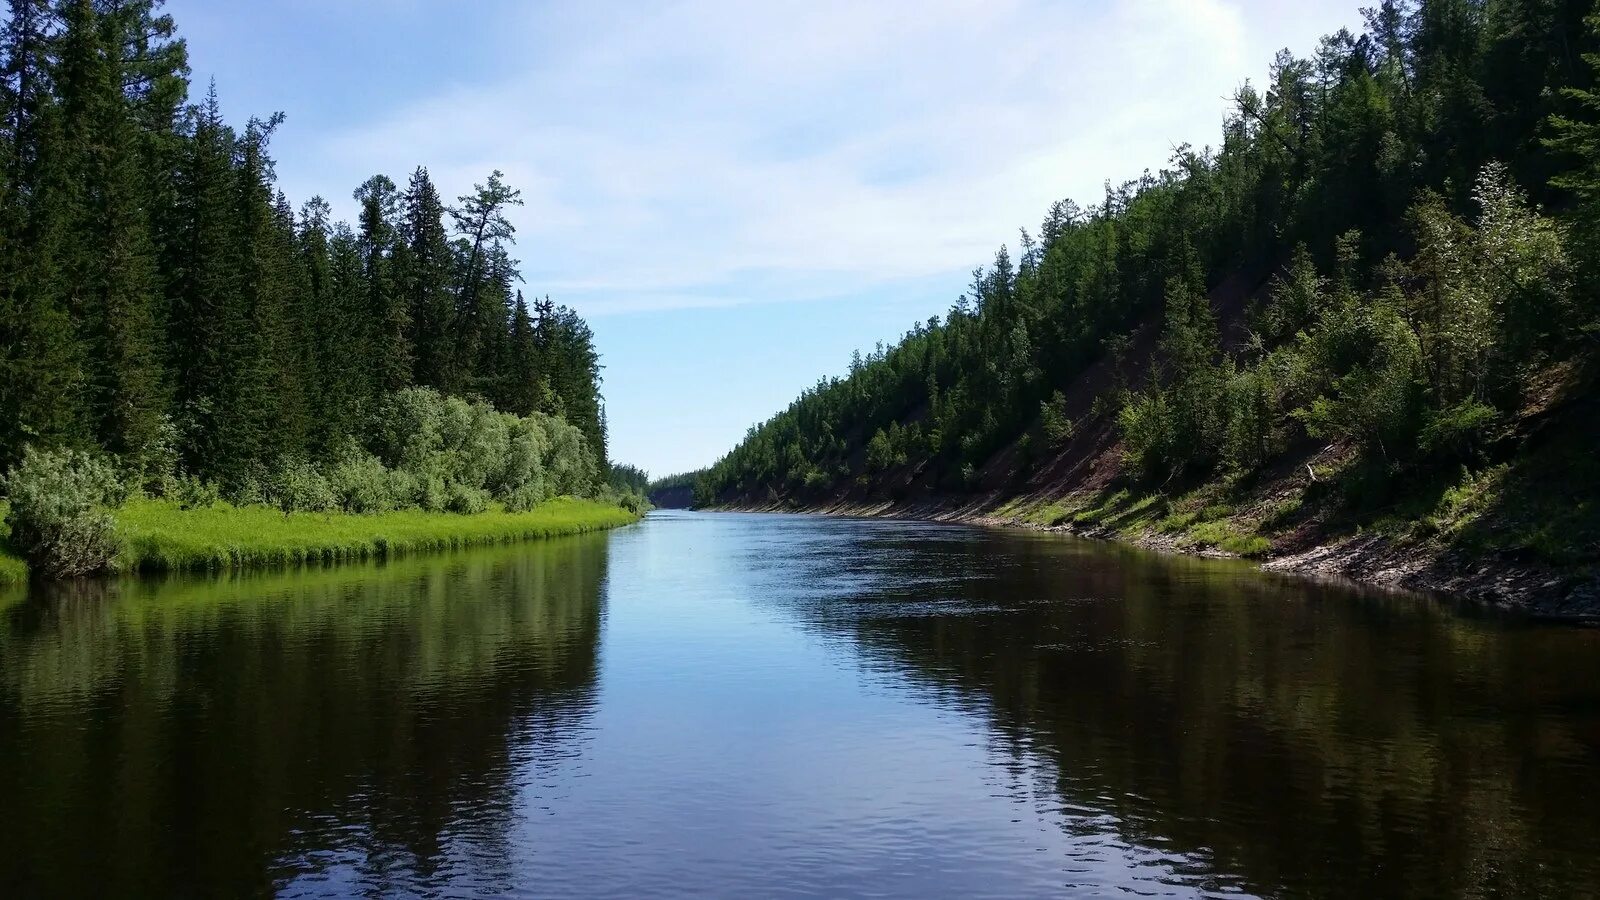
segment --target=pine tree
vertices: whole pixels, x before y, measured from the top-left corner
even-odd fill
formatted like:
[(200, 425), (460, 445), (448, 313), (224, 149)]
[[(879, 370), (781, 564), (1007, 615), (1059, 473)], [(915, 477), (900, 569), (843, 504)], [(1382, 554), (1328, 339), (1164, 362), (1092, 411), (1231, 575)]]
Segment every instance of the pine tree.
[(400, 293), (408, 311), (414, 383), (442, 389), (446, 387), (450, 369), (451, 345), (449, 330), (452, 314), (451, 276), (454, 257), (443, 221), (445, 208), (425, 168), (418, 168), (413, 174), (404, 197), (399, 239), (404, 252), (399, 254), (396, 263), (396, 277)]
[(504, 184), (502, 171), (495, 170), (484, 184), (475, 185), (474, 194), (460, 196), (458, 206), (448, 211), (461, 238), (459, 253), (462, 257), (450, 332), (456, 344), (444, 382), (448, 390), (459, 390), (469, 387), (475, 375), (482, 377), (486, 348), (494, 343), (492, 305), (483, 295), (498, 284), (496, 268), (510, 268), (502, 251), (504, 244), (514, 241), (515, 229), (506, 217), (508, 208), (522, 205), (520, 192)]
[(539, 350), (535, 337), (533, 319), (528, 305), (521, 291), (517, 291), (511, 323), (509, 343), (508, 384), (501, 406), (504, 410), (525, 416), (544, 407), (543, 395), (547, 389), (540, 374)]
[(295, 383), (286, 320), (290, 306), (286, 239), (280, 232), (271, 189), (272, 165), (265, 148), (282, 117), (265, 120), (252, 120), (239, 140), (234, 175), (231, 246), (238, 273), (236, 289), (226, 298), (224, 316), (226, 359), (216, 437), (217, 463), (223, 473), (236, 477), (275, 462), (280, 455), (299, 452), (295, 430), (282, 428), (286, 416), (301, 407), (300, 386)]
[(202, 105), (190, 111), (190, 135), (177, 170), (180, 237), (172, 246), (173, 298), (168, 327), (168, 339), (185, 465), (191, 471), (200, 472), (221, 456), (217, 419), (225, 390), (224, 378), (230, 363), (230, 304), (237, 291), (240, 275), (232, 231), (235, 213), (233, 160), (235, 149), (235, 135), (223, 120), (214, 84)]
[(160, 284), (147, 216), (149, 197), (138, 148), (140, 139), (136, 113), (123, 88), (130, 79), (154, 77), (131, 66), (120, 50), (131, 45), (135, 28), (149, 24), (129, 15), (101, 15), (91, 0), (70, 0), (66, 5), (58, 77), (63, 109), (62, 165), (59, 177), (50, 186), (66, 203), (65, 277), (71, 306), (85, 343), (88, 377), (86, 404), (96, 438), (108, 450), (129, 456), (136, 469), (144, 466), (142, 457), (160, 442), (166, 401), (160, 359), (157, 320)]
[(341, 223), (334, 228), (328, 244), (327, 286), (316, 325), (322, 369), (317, 418), (321, 434), (320, 444), (329, 451), (338, 448), (356, 429), (370, 409), (373, 398), (373, 382), (365, 363), (368, 347), (365, 283), (359, 239), (347, 224)]
[(82, 406), (85, 381), (83, 348), (68, 310), (59, 264), (64, 209), (54, 194), (45, 189), (57, 178), (50, 170), (60, 159), (60, 110), (51, 84), (51, 50), (57, 38), (56, 19), (46, 0), (10, 0), (10, 17), (0, 38), (0, 116), (4, 117), (0, 153), (0, 468), (14, 463), (24, 443), (81, 444), (90, 438)]
[(399, 210), (400, 199), (395, 184), (387, 176), (377, 175), (369, 179), (353, 195), (360, 204), (359, 235), (366, 287), (367, 311), (370, 324), (372, 358), (370, 364), (376, 388), (381, 394), (407, 387), (412, 381), (412, 353), (409, 345), (410, 317), (407, 305), (396, 284), (394, 252), (397, 232), (395, 220)]

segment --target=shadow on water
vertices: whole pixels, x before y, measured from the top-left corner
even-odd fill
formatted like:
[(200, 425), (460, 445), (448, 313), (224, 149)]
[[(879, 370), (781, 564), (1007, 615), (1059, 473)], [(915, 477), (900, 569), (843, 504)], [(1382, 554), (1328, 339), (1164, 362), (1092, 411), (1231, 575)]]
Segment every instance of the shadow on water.
[(582, 743), (594, 702), (606, 551), (604, 535), (369, 565), (208, 578), (90, 582), (33, 588), (33, 595), (0, 608), (0, 823), (0, 879), (10, 896), (167, 896), (180, 884), (195, 896), (240, 896), (294, 889), (297, 880), (325, 880), (320, 892), (379, 894), (443, 883), (468, 870), (477, 889), (493, 894), (513, 880), (503, 845), (526, 755), (556, 753), (562, 743)]
[[(1200, 863), (1186, 883), (1198, 888), (1302, 896), (1591, 896), (1600, 885), (1600, 639), (1596, 630), (1553, 627), (1428, 600), (1264, 574), (1247, 565), (1173, 557), (1065, 538), (898, 523), (856, 523), (842, 535), (795, 530), (809, 573), (772, 578), (769, 595), (809, 630), (851, 642), (871, 667), (989, 720), (994, 761), (1043, 762), (1066, 823), (1112, 823), (1126, 841)], [(758, 569), (770, 554), (757, 547), (748, 560)]]

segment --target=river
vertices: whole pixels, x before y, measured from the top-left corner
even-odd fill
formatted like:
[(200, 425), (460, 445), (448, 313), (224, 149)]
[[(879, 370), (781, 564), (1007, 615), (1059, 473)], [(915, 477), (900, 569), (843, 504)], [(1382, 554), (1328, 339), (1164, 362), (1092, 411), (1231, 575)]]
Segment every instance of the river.
[(1413, 598), (1272, 576), (1240, 563), (1168, 557), (1060, 536), (905, 522), (663, 511), (609, 534), (373, 564), (285, 572), (50, 585), (0, 602), (0, 895), (11, 897), (340, 896), (1124, 896), (1592, 896), (1600, 891), (1600, 630), (1544, 625)]

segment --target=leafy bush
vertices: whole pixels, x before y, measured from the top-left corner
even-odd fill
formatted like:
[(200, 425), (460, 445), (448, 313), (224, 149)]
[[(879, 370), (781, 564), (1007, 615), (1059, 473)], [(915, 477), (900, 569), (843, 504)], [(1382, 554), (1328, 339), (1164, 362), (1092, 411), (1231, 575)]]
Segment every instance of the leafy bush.
[(1148, 392), (1132, 396), (1118, 415), (1118, 425), (1124, 441), (1124, 460), (1129, 466), (1148, 480), (1159, 480), (1171, 474), (1171, 462), (1177, 456), (1176, 435), (1171, 423), (1172, 416), (1166, 392), (1158, 388)]
[(272, 490), (273, 504), (286, 513), (301, 512), (324, 512), (337, 509), (339, 500), (328, 480), (313, 466), (305, 462), (285, 462), (273, 479)]
[(233, 479), (223, 486), (222, 496), (235, 506), (271, 505), (269, 478), (248, 472)]
[(620, 493), (617, 500), (619, 506), (635, 515), (643, 515), (651, 509), (650, 504), (643, 494), (631, 490)]
[(1041, 402), (1040, 413), (1040, 427), (1045, 441), (1052, 447), (1061, 445), (1071, 438), (1076, 426), (1065, 414), (1066, 401), (1062, 392), (1057, 390), (1048, 401)]
[(329, 470), (327, 480), (338, 505), (344, 512), (361, 514), (387, 511), (395, 507), (397, 482), (406, 483), (409, 479), (395, 477), (378, 458), (352, 447), (347, 449)]
[(1341, 346), (1340, 356), (1347, 353), (1357, 358), (1332, 381), (1331, 389), (1294, 414), (1314, 437), (1353, 440), (1385, 457), (1414, 448), (1422, 399), (1420, 387), (1421, 355), (1418, 339), (1404, 319), (1388, 305), (1382, 303), (1367, 309), (1346, 309), (1333, 328), (1324, 329), (1323, 344)]
[(501, 495), (500, 500), (508, 512), (526, 512), (535, 508), (545, 499), (537, 488), (530, 485), (517, 488)]
[(1469, 400), (1443, 409), (1431, 411), (1419, 437), (1420, 448), (1428, 455), (1445, 459), (1465, 460), (1472, 457), (1483, 442), (1488, 432), (1498, 419), (1498, 413), (1494, 408), (1476, 401)]
[(73, 450), (38, 451), (28, 448), (21, 461), (3, 480), (9, 503), (10, 542), (26, 556), (36, 572), (51, 576), (80, 576), (105, 571), (112, 566), (120, 547), (110, 509), (122, 505), (128, 493), (114, 466), (103, 459)]
[(597, 488), (597, 462), (581, 430), (563, 420), (537, 413), (522, 417), (496, 411), (489, 404), (448, 397), (428, 388), (413, 388), (394, 393), (380, 409), (374, 423), (372, 445), (380, 464), (409, 476), (408, 490), (395, 492), (396, 502), (433, 510), (476, 505), (465, 498), (477, 491), (512, 506), (527, 509), (555, 495), (591, 496)]
[(462, 514), (476, 514), (484, 512), (488, 508), (489, 493), (480, 488), (474, 488), (456, 481), (447, 487), (445, 506), (446, 511)]
[(216, 484), (194, 475), (181, 475), (174, 479), (171, 486), (170, 495), (178, 504), (181, 509), (205, 509), (213, 506), (220, 500), (220, 493)]

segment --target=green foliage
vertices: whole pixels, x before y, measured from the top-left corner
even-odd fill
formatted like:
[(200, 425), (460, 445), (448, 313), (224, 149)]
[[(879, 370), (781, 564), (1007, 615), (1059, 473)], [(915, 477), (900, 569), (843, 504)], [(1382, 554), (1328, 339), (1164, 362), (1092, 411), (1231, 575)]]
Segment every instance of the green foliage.
[(532, 511), (514, 513), (493, 508), (475, 515), (405, 510), (358, 516), (335, 513), (281, 513), (267, 508), (219, 506), (201, 510), (183, 510), (169, 501), (132, 500), (117, 514), (126, 549), (119, 563), (123, 569), (144, 571), (207, 570), (294, 565), (374, 558), (392, 558), (410, 554), (581, 533), (633, 523), (637, 516), (613, 504), (587, 500), (563, 499), (547, 502)]
[(395, 507), (398, 497), (409, 500), (416, 495), (411, 481), (402, 474), (393, 472), (386, 468), (379, 459), (355, 446), (351, 446), (328, 468), (327, 479), (339, 508), (347, 513), (367, 514), (387, 511)]
[[(256, 502), (279, 459), (306, 460), (328, 475), (388, 394), (416, 383), (455, 396), (480, 396), (503, 411), (563, 418), (579, 430), (597, 464), (581, 471), (592, 483), (569, 486), (572, 494), (596, 490), (606, 469), (599, 361), (590, 329), (574, 311), (545, 300), (530, 308), (521, 299), (508, 209), (521, 201), (498, 171), (449, 211), (423, 168), (413, 173), (404, 191), (385, 175), (373, 175), (357, 189), (358, 227), (330, 221), (330, 204), (313, 197), (296, 213), (276, 185), (270, 143), (282, 116), (230, 126), (214, 89), (190, 105), (186, 46), (159, 2), (29, 1), (12, 3), (0, 46), (5, 72), (0, 91), (0, 466), (17, 463), (24, 445), (94, 448), (116, 455), (137, 488), (157, 492), (179, 470), (225, 487), (230, 496)], [(367, 489), (348, 501), (364, 508), (385, 505)], [(463, 239), (452, 244), (447, 217)]]
[(1073, 435), (1075, 428), (1074, 424), (1065, 413), (1066, 403), (1063, 393), (1057, 389), (1049, 400), (1040, 403), (1040, 429), (1044, 439), (1049, 446), (1058, 447), (1066, 443)]
[[(843, 377), (824, 379), (746, 437), (701, 480), (700, 500), (765, 498), (847, 483), (858, 494), (884, 493), (900, 481), (885, 474), (908, 465), (943, 490), (969, 489), (997, 452), (1012, 446), (1023, 476), (1072, 431), (1049, 385), (1095, 384), (1091, 416), (1115, 415), (1131, 473), (1155, 485), (1250, 473), (1309, 438), (1355, 445), (1381, 468), (1439, 465), (1485, 452), (1496, 427), (1518, 409), (1531, 370), (1574, 355), (1594, 337), (1600, 268), (1600, 109), (1590, 73), (1548, 61), (1596, 50), (1600, 37), (1581, 23), (1582, 3), (1530, 12), (1518, 6), (1426, 2), (1385, 5), (1363, 36), (1342, 32), (1323, 41), (1310, 59), (1280, 54), (1263, 91), (1241, 88), (1215, 152), (1179, 147), (1166, 169), (1118, 186), (1087, 208), (1065, 200), (1052, 206), (1035, 239), (1025, 233), (1018, 257), (1003, 247), (943, 318), (915, 324), (896, 344), (856, 355)], [(1268, 282), (1264, 298), (1248, 315), (1245, 339), (1225, 348), (1210, 306), (1254, 279)], [(1137, 326), (1161, 321), (1160, 346), (1149, 361)], [(913, 422), (923, 429), (919, 442), (894, 439)], [(1555, 113), (1549, 148), (1534, 138)]]
[(177, 503), (180, 509), (208, 509), (220, 501), (220, 492), (216, 485), (197, 476), (187, 474), (176, 477), (168, 496), (172, 501)]
[(608, 481), (609, 485), (615, 490), (621, 492), (633, 492), (641, 495), (649, 491), (651, 487), (651, 481), (647, 472), (635, 466), (613, 463), (610, 467)]
[(9, 540), (25, 557), (35, 572), (56, 578), (96, 574), (109, 568), (121, 547), (111, 511), (126, 499), (127, 492), (113, 463), (77, 450), (38, 451), (26, 448), (20, 463), (9, 471), (2, 482), (9, 504), (6, 521), (10, 529)]
[(1351, 440), (1384, 456), (1404, 451), (1414, 443), (1421, 406), (1421, 351), (1416, 334), (1393, 308), (1383, 303), (1365, 307), (1348, 305), (1328, 321), (1328, 330), (1317, 338), (1349, 348), (1356, 361), (1347, 368), (1326, 362), (1337, 355), (1325, 348), (1315, 348), (1325, 362), (1323, 371), (1332, 376), (1329, 390), (1312, 401), (1308, 407), (1294, 411), (1294, 416), (1316, 437)]
[(485, 511), (489, 505), (489, 495), (487, 491), (459, 482), (451, 482), (447, 485), (445, 505), (447, 511), (460, 514), (471, 515)]
[(328, 479), (309, 463), (287, 460), (272, 477), (269, 490), (272, 503), (285, 513), (308, 512), (326, 512), (336, 509), (339, 504), (339, 498)]

